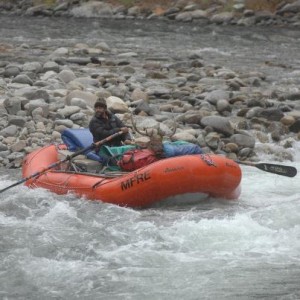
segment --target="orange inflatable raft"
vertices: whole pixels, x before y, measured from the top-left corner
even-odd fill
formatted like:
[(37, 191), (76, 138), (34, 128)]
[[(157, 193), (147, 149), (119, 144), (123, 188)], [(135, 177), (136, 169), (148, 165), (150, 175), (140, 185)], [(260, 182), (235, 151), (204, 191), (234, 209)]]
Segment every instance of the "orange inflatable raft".
[(44, 188), (58, 194), (62, 194), (73, 193), (80, 197), (128, 207), (148, 207), (155, 203), (174, 196), (179, 196), (192, 193), (202, 193), (212, 197), (227, 199), (237, 199), (240, 194), (241, 170), (237, 163), (225, 157), (216, 155), (200, 154), (180, 156), (163, 159), (134, 171), (126, 173), (119, 172), (118, 174), (112, 173), (103, 174), (88, 172), (71, 171), (65, 162), (55, 169), (51, 169), (46, 172), (40, 172), (45, 168), (61, 159), (61, 153), (67, 148), (63, 145), (60, 146), (50, 145), (30, 153), (25, 159), (22, 168), (23, 178), (28, 177), (37, 172), (42, 174), (24, 182), (29, 188)]

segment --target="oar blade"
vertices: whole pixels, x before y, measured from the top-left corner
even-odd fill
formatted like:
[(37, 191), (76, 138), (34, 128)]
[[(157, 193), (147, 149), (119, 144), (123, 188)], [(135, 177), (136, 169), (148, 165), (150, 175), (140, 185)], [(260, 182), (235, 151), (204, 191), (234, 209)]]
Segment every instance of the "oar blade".
[(280, 165), (276, 164), (264, 163), (257, 163), (259, 164), (255, 164), (254, 166), (264, 171), (280, 175), (289, 177), (293, 177), (297, 175), (297, 169), (291, 166)]

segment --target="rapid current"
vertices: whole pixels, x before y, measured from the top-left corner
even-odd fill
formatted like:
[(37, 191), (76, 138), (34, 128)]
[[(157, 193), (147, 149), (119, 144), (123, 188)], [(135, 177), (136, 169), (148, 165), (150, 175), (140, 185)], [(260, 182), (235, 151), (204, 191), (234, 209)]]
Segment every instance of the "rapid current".
[[(270, 299), (295, 300), (300, 298), (300, 175), (290, 178), (264, 172), (254, 167), (242, 166), (243, 173), (241, 198), (236, 202), (207, 199), (196, 202), (188, 197), (171, 204), (138, 210), (79, 199), (71, 195), (58, 196), (41, 189), (32, 190), (20, 185), (0, 194), (0, 299), (16, 299), (112, 299), (144, 299), (227, 300)], [(139, 53), (140, 57), (185, 56), (189, 50), (200, 50), (205, 61), (238, 70), (261, 71), (272, 78), (274, 84), (284, 84), (288, 73), (300, 67), (300, 29), (284, 28), (253, 28), (200, 26), (188, 24), (152, 21), (125, 20), (23, 18), (0, 16), (0, 42), (16, 45), (27, 43), (31, 50), (23, 60), (39, 60), (38, 45), (52, 49), (77, 43), (93, 44), (104, 40), (115, 48), (121, 47)], [(0, 190), (21, 179), (21, 170), (2, 170), (0, 172)], [(291, 152), (295, 161), (285, 161), (281, 164), (291, 165), (300, 170), (300, 143), (296, 141)], [(274, 61), (288, 68), (266, 66), (265, 61)], [(260, 154), (261, 162), (272, 162), (272, 157)]]

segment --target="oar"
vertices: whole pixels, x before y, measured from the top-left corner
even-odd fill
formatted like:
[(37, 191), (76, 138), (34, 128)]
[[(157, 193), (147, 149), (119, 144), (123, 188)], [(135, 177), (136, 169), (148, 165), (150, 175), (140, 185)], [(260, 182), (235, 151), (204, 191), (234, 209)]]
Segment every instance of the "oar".
[(27, 180), (40, 176), (49, 170), (54, 168), (67, 161), (68, 161), (81, 154), (89, 151), (111, 140), (124, 133), (121, 131), (118, 132), (109, 136), (106, 138), (102, 140), (92, 144), (89, 146), (78, 151), (73, 153), (72, 155), (68, 155), (67, 157), (52, 164), (38, 172), (35, 173), (25, 178), (24, 178), (17, 182), (1, 190), (0, 189), (0, 193), (1, 193), (9, 189), (27, 181)]
[(297, 169), (291, 166), (280, 165), (276, 164), (266, 163), (256, 163), (245, 161), (236, 161), (237, 163), (245, 165), (252, 166), (264, 171), (280, 175), (289, 177), (293, 177), (296, 176), (297, 172)]

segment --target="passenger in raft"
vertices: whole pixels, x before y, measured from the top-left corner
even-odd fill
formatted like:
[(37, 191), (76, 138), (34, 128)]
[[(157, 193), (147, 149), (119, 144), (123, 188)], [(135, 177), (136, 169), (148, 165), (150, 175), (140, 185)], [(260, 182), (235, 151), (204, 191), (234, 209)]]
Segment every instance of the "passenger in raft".
[(106, 143), (106, 145), (111, 147), (114, 146), (120, 146), (126, 144), (131, 144), (132, 140), (128, 129), (119, 118), (107, 109), (107, 105), (105, 100), (99, 100), (94, 104), (95, 114), (89, 124), (89, 129), (93, 136), (93, 142), (97, 142), (104, 139), (109, 136), (120, 131), (124, 132), (121, 136), (117, 137)]

